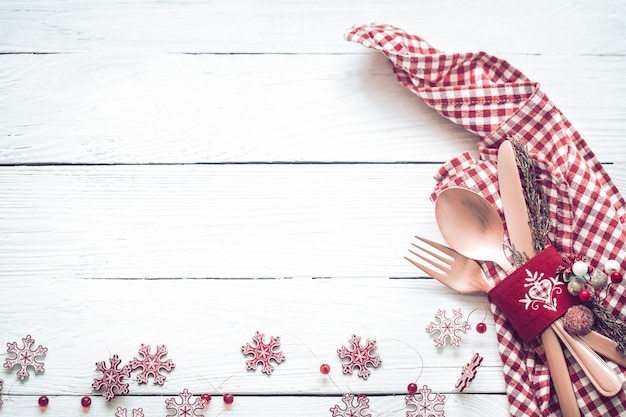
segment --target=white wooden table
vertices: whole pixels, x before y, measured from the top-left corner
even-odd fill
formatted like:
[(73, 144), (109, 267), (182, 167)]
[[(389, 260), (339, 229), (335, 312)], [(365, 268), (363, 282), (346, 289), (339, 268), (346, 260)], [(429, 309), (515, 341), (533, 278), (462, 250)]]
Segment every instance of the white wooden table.
[[(396, 82), (386, 58), (342, 38), (350, 25), (377, 21), (397, 25), (448, 52), (485, 51), (506, 59), (541, 85), (587, 140), (622, 190), (626, 188), (626, 6), (621, 1), (528, 1), (514, 7), (499, 1), (173, 1), (21, 1), (3, 0), (0, 11), (0, 345), (30, 336), (48, 349), (44, 371), (19, 382), (15, 369), (0, 368), (4, 383), (1, 416), (114, 416), (117, 407), (142, 408), (146, 417), (166, 415), (165, 400), (187, 389), (195, 395), (210, 393), (213, 398), (204, 416), (326, 417), (344, 392), (368, 395), (372, 416), (405, 416), (406, 385), (413, 381), (446, 395), (445, 416), (505, 416), (508, 410), (492, 319), (485, 334), (469, 331), (460, 347), (436, 347), (425, 327), (438, 309), (461, 308), (465, 315), (487, 302), (484, 296), (458, 296), (402, 259), (416, 233), (439, 240), (429, 196), (438, 165), (464, 151), (475, 151), (475, 137), (437, 115)], [(130, 381), (130, 394), (107, 401), (91, 388), (97, 363), (117, 354), (126, 362), (137, 356), (140, 344), (166, 345), (175, 366), (163, 386)], [(376, 340), (383, 363), (367, 380), (343, 373), (337, 351), (353, 333)], [(241, 348), (257, 331), (280, 338), (285, 359), (271, 375), (246, 370)], [(453, 389), (462, 368), (476, 351), (485, 358), (472, 385), (461, 395)], [(49, 396), (50, 404), (43, 412), (36, 403), (41, 395)], [(233, 393), (235, 402), (225, 408), (221, 394)], [(318, 372), (322, 362), (331, 365), (330, 378)], [(472, 327), (484, 318), (480, 310), (470, 316)], [(80, 406), (82, 396), (93, 398), (89, 410)]]

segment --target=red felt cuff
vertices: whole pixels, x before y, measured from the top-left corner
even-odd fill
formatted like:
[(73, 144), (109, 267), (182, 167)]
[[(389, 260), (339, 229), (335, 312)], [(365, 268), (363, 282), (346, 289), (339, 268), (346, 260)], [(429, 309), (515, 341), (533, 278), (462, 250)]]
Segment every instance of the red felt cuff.
[(531, 341), (552, 323), (566, 312), (568, 308), (578, 303), (579, 299), (569, 294), (565, 283), (555, 278), (557, 267), (565, 265), (560, 255), (551, 245), (546, 248), (510, 274), (507, 278), (488, 292), (490, 298), (502, 311), (525, 342)]

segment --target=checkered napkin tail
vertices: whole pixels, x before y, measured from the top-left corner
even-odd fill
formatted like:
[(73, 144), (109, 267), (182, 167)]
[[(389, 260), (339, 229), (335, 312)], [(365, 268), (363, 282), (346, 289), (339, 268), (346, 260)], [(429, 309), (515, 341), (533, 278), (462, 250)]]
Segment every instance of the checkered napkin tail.
[[(417, 95), (428, 105), (447, 118), (479, 136), (480, 159), (475, 161), (469, 153), (464, 153), (443, 165), (435, 177), (438, 183), (432, 196), (433, 201), (441, 190), (450, 186), (462, 186), (479, 192), (501, 211), (501, 201), (498, 193), (496, 160), (499, 143), (513, 136), (525, 143), (530, 156), (537, 162), (542, 189), (547, 198), (552, 220), (552, 228), (548, 236), (552, 245), (561, 253), (582, 252), (596, 265), (601, 265), (609, 259), (624, 260), (626, 236), (623, 223), (626, 219), (625, 203), (611, 179), (584, 140), (560, 111), (541, 90), (538, 83), (532, 81), (506, 61), (482, 52), (447, 54), (434, 48), (422, 39), (390, 25), (371, 24), (352, 27), (346, 34), (346, 39), (380, 51), (389, 59), (399, 82)], [(538, 341), (528, 344), (522, 342), (497, 307), (492, 305), (511, 415), (538, 416), (560, 416), (560, 410), (552, 392), (543, 350)], [(626, 392), (609, 399), (599, 395), (566, 350), (579, 407), (583, 415), (626, 415)], [(610, 312), (623, 318), (626, 311), (625, 286), (612, 287), (608, 300)], [(502, 271), (490, 266), (489, 272), (496, 283), (506, 277)]]

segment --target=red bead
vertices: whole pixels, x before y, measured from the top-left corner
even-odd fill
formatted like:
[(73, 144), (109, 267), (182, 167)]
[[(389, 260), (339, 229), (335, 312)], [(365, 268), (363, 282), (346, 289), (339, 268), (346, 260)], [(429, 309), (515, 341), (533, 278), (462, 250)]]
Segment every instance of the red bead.
[(579, 293), (579, 297), (582, 301), (586, 301), (590, 299), (591, 298), (591, 294), (589, 290), (586, 289), (582, 289)]
[(44, 396), (39, 397), (38, 402), (39, 406), (42, 407), (47, 407), (49, 403), (49, 401), (48, 397), (44, 395)]
[(234, 396), (231, 394), (224, 394), (223, 399), (224, 403), (229, 405), (233, 403), (234, 399)]
[(610, 274), (610, 278), (613, 283), (617, 283), (621, 282), (623, 278), (623, 274), (622, 273), (618, 271), (615, 271)]
[(485, 323), (481, 322), (476, 325), (476, 330), (477, 332), (482, 334), (486, 332), (487, 328), (487, 326)]
[(86, 396), (81, 399), (81, 405), (84, 407), (90, 407), (91, 403), (92, 402), (90, 397)]
[(407, 390), (409, 394), (414, 394), (418, 391), (418, 387), (416, 383), (411, 383), (407, 385)]
[(331, 367), (327, 364), (322, 364), (320, 367), (320, 372), (325, 375), (329, 374), (331, 370)]
[(210, 402), (212, 398), (210, 394), (206, 393), (205, 393), (201, 395), (201, 399), (205, 401), (206, 403)]

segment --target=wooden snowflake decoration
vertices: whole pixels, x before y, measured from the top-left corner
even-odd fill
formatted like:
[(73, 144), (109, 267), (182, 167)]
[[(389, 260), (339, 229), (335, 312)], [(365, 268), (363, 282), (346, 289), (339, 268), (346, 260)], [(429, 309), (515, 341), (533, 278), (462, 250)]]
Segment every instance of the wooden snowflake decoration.
[(406, 417), (445, 417), (443, 408), (445, 403), (446, 397), (442, 394), (433, 394), (431, 390), (425, 385), (414, 394), (407, 395), (405, 398), (406, 405), (415, 407), (415, 410), (408, 410), (406, 413)]
[[(117, 406), (117, 410), (115, 414), (115, 417), (128, 417), (126, 408), (118, 407)], [(132, 416), (130, 417), (144, 417), (143, 411), (142, 407), (137, 409), (132, 409)]]
[(241, 349), (244, 355), (252, 354), (253, 358), (246, 361), (246, 368), (249, 370), (256, 370), (256, 369), (260, 363), (262, 366), (262, 371), (268, 375), (272, 374), (274, 367), (269, 361), (273, 359), (276, 363), (280, 363), (285, 360), (285, 355), (280, 351), (274, 349), (279, 349), (280, 343), (280, 337), (271, 337), (269, 343), (264, 343), (264, 334), (257, 331), (253, 337), (254, 346), (249, 343), (242, 346)]
[(371, 417), (371, 413), (364, 413), (369, 407), (369, 399), (364, 395), (356, 396), (352, 394), (343, 394), (342, 401), (346, 407), (342, 409), (338, 403), (330, 409), (333, 417)]
[(204, 417), (204, 414), (196, 414), (196, 411), (203, 410), (206, 402), (203, 398), (196, 398), (193, 403), (189, 400), (192, 398), (192, 394), (185, 388), (179, 395), (181, 402), (177, 402), (175, 397), (165, 400), (166, 405), (166, 409), (175, 411), (175, 414), (167, 416), (170, 417)]
[(471, 327), (467, 321), (463, 321), (461, 309), (452, 309), (452, 318), (448, 318), (445, 310), (439, 309), (438, 310), (434, 317), (439, 320), (436, 322), (430, 322), (425, 329), (431, 334), (439, 332), (438, 336), (434, 338), (435, 343), (437, 347), (444, 345), (447, 339), (449, 340), (451, 345), (460, 346), (462, 338), (458, 333), (462, 332), (466, 333)]
[(161, 358), (168, 353), (165, 345), (157, 346), (155, 354), (150, 353), (151, 348), (150, 345), (141, 344), (139, 351), (139, 354), (144, 357), (142, 359), (136, 358), (130, 361), (129, 365), (132, 371), (141, 367), (143, 371), (137, 375), (137, 382), (141, 384), (148, 382), (148, 378), (151, 374), (154, 379), (154, 384), (163, 385), (166, 379), (164, 375), (160, 373), (160, 370), (171, 371), (175, 366), (171, 359), (165, 361)]
[(349, 362), (343, 364), (342, 367), (343, 374), (352, 373), (355, 367), (359, 368), (358, 376), (367, 379), (371, 373), (368, 367), (368, 365), (375, 368), (381, 365), (382, 361), (379, 356), (372, 353), (372, 351), (376, 349), (376, 341), (368, 339), (365, 346), (361, 346), (361, 337), (354, 335), (348, 340), (351, 345), (351, 350), (344, 346), (337, 350), (340, 358), (348, 358)]
[(456, 381), (455, 388), (459, 388), (459, 392), (463, 392), (465, 388), (467, 388), (476, 376), (477, 373), (477, 369), (481, 364), (484, 358), (477, 353), (475, 353), (472, 358), (470, 362), (465, 365), (462, 370), (461, 377)]
[(99, 390), (105, 387), (104, 397), (106, 401), (109, 401), (117, 395), (129, 394), (129, 384), (124, 382), (124, 378), (130, 378), (131, 371), (130, 366), (126, 365), (118, 369), (121, 361), (116, 353), (110, 359), (110, 367), (107, 368), (104, 361), (98, 362), (96, 364), (96, 370), (102, 373), (102, 377), (94, 379), (92, 386), (95, 390)]
[(35, 373), (44, 372), (44, 363), (37, 360), (37, 357), (45, 357), (48, 349), (39, 345), (35, 350), (31, 349), (35, 342), (29, 334), (26, 337), (22, 339), (23, 347), (19, 348), (17, 346), (17, 342), (7, 343), (7, 352), (10, 353), (15, 354), (15, 358), (8, 358), (5, 360), (4, 367), (11, 369), (18, 364), (20, 368), (17, 373), (20, 380), (22, 380), (30, 376), (28, 369), (29, 365), (34, 369)]

